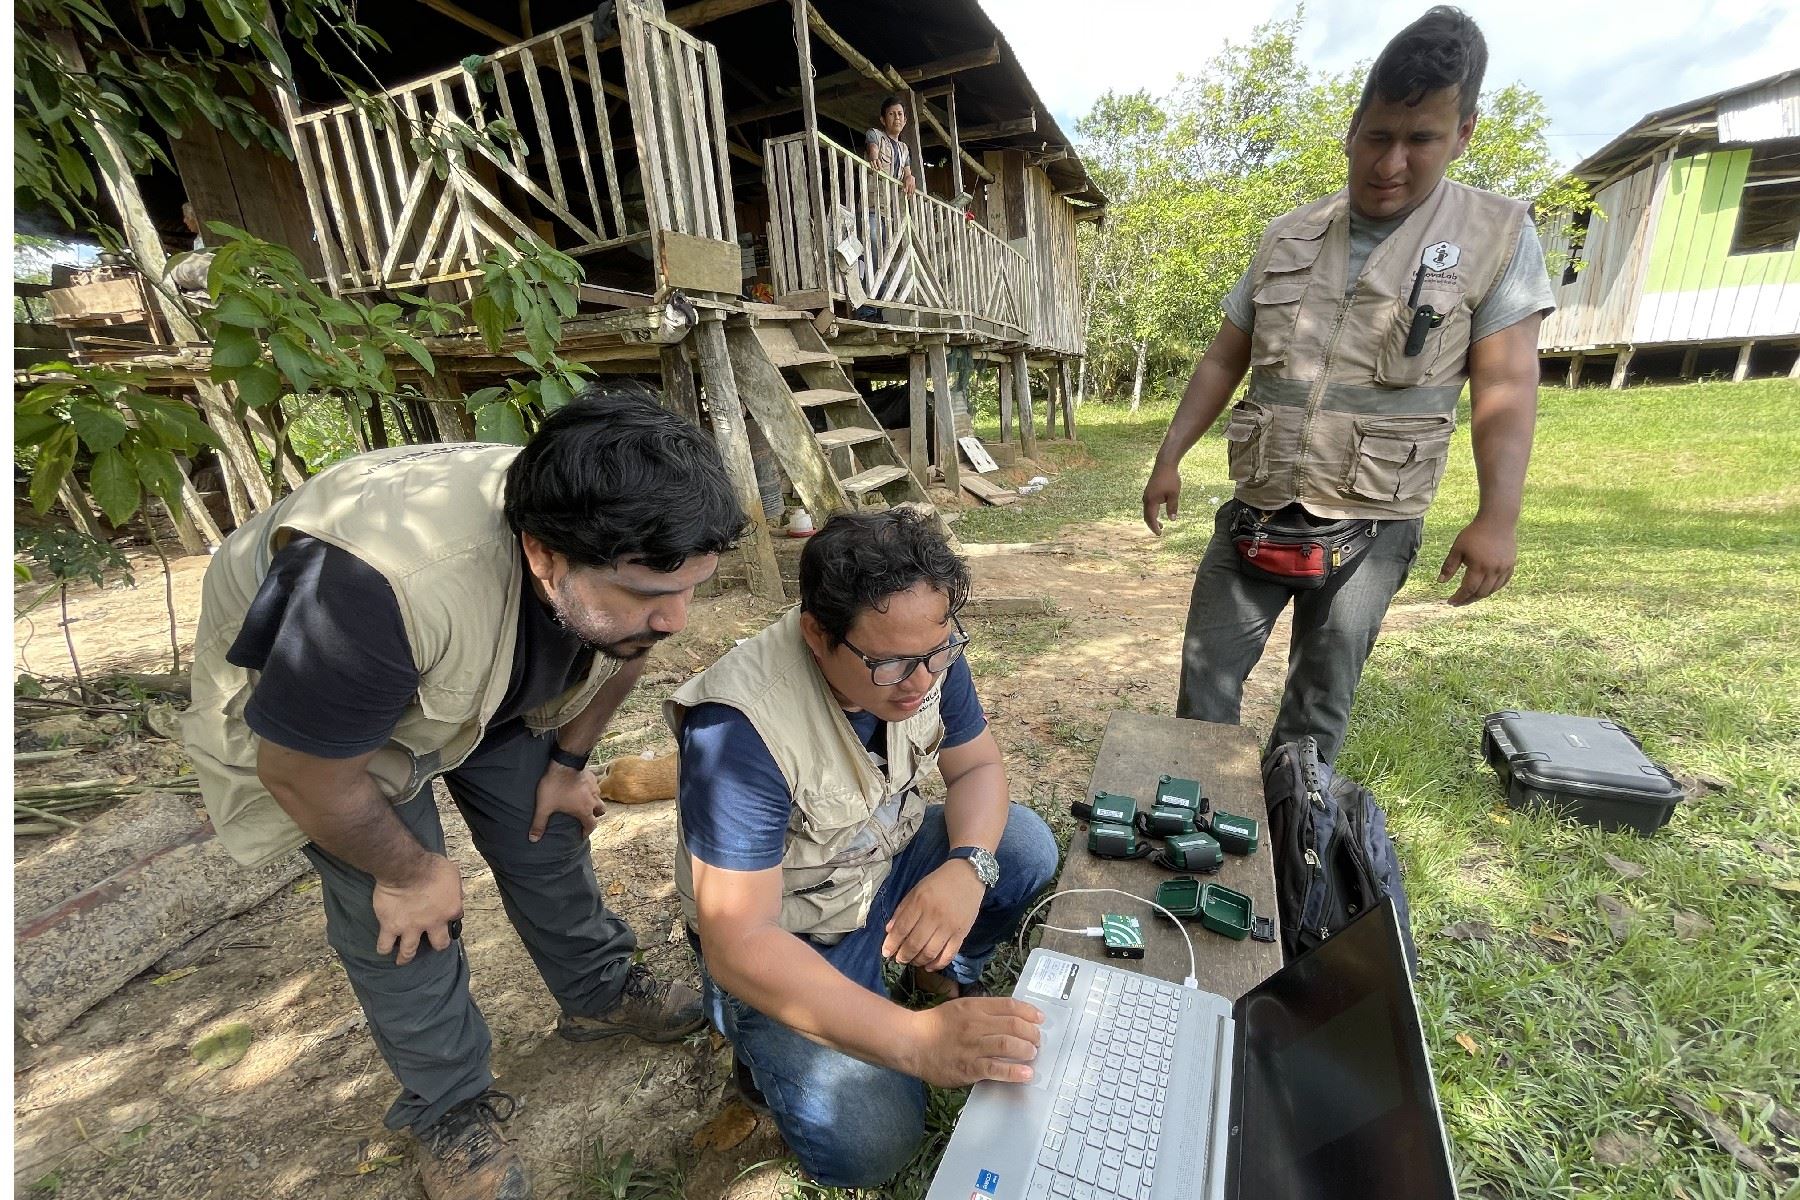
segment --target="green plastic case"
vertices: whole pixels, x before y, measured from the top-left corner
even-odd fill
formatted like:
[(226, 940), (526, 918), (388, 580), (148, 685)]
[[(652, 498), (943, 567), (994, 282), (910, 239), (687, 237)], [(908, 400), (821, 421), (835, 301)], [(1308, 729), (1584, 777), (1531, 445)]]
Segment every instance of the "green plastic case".
[(1090, 820), (1096, 823), (1108, 823), (1130, 825), (1134, 822), (1138, 808), (1138, 801), (1132, 797), (1102, 791), (1094, 793), (1091, 802), (1092, 814)]
[(1095, 820), (1089, 827), (1088, 840), (1088, 852), (1096, 857), (1113, 858), (1132, 858), (1137, 856), (1137, 838), (1132, 825)]
[(1199, 781), (1163, 775), (1159, 780), (1155, 800), (1156, 805), (1179, 807), (1195, 812), (1202, 811), (1203, 791)]
[(1160, 882), (1155, 897), (1156, 903), (1178, 917), (1192, 918), (1200, 915), (1202, 886), (1198, 879), (1187, 877), (1176, 877)]
[(1247, 895), (1221, 885), (1208, 883), (1202, 887), (1199, 901), (1201, 925), (1211, 931), (1240, 941), (1250, 934), (1254, 905)]
[(1175, 869), (1205, 873), (1216, 873), (1223, 866), (1223, 854), (1221, 844), (1212, 836), (1202, 831), (1168, 837), (1165, 842), (1168, 857)]
[(1191, 809), (1158, 803), (1149, 813), (1146, 821), (1150, 833), (1158, 837), (1169, 837), (1177, 835), (1195, 833), (1198, 829), (1195, 812)]
[(1248, 855), (1254, 852), (1258, 843), (1259, 825), (1254, 819), (1221, 811), (1214, 811), (1209, 822), (1210, 831), (1221, 847), (1227, 852), (1240, 855)]

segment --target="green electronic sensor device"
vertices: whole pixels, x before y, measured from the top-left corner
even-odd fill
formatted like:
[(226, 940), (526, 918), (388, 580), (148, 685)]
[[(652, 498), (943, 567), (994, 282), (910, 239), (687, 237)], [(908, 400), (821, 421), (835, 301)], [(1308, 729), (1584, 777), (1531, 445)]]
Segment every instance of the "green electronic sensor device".
[(1130, 959), (1142, 959), (1146, 951), (1139, 920), (1134, 916), (1107, 913), (1102, 915), (1102, 924), (1105, 952), (1108, 957)]

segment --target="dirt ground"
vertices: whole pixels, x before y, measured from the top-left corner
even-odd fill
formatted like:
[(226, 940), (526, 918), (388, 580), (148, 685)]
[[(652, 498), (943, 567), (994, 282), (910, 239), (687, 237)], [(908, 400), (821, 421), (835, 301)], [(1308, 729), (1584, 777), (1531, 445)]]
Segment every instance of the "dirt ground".
[[(381, 1125), (395, 1088), (325, 937), (317, 879), (309, 874), (242, 918), (233, 942), (178, 979), (141, 975), (45, 1046), (15, 1045), (15, 1184), (18, 1194), (68, 1197), (318, 1197), (409, 1200), (422, 1196), (404, 1139)], [(577, 1048), (554, 1037), (555, 1007), (505, 920), (493, 883), (454, 815), (445, 821), (451, 854), (464, 867), (473, 988), (493, 1033), (497, 1085), (525, 1102), (508, 1131), (520, 1141), (542, 1197), (570, 1196), (597, 1140), (652, 1164), (681, 1163), (689, 1198), (778, 1196), (780, 1142), (766, 1120), (744, 1135), (749, 1118), (728, 1092), (729, 1052), (706, 1035), (660, 1049), (627, 1042)], [(1171, 712), (1190, 575), (1156, 565), (1142, 527), (1098, 522), (1059, 539), (1060, 552), (974, 556), (978, 597), (1054, 597), (1058, 617), (972, 619), (978, 687), (1007, 760), (1013, 795), (1052, 817), (1084, 790), (1108, 712), (1121, 707)], [(667, 804), (612, 809), (593, 835), (594, 862), (610, 903), (631, 921), (653, 970), (693, 980), (672, 886), (673, 808)], [(655, 711), (662, 695), (775, 614), (739, 590), (697, 603), (690, 629), (658, 648), (646, 681), (602, 743), (602, 757), (668, 744)], [(136, 589), (87, 590), (70, 599), (77, 650), (85, 670), (167, 671), (169, 639), (158, 565), (138, 560)], [(17, 783), (130, 771), (156, 777), (181, 765), (170, 742), (121, 736), (74, 759), (22, 768)], [(52, 602), (14, 625), (17, 669), (65, 676), (69, 670)], [(248, 1022), (255, 1039), (242, 1061), (218, 1072), (197, 1065), (188, 1048), (226, 1021)], [(1246, 720), (1266, 729), (1281, 682), (1285, 626), (1248, 685)], [(206, 558), (175, 563), (175, 602), (186, 653)], [(1007, 646), (1027, 635), (1033, 649), (1001, 660), (979, 653), (980, 639), (1006, 628)], [(39, 851), (49, 838), (21, 838), (18, 859)]]

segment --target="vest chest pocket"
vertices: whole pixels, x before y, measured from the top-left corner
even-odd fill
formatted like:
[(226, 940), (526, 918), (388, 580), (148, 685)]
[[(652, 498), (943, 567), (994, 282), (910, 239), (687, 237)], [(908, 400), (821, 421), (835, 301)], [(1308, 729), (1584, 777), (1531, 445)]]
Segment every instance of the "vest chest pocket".
[(1408, 502), (1433, 493), (1444, 471), (1455, 418), (1449, 416), (1364, 417), (1356, 420), (1355, 441), (1342, 489), (1346, 495), (1379, 502)]
[(1390, 387), (1414, 387), (1428, 382), (1448, 382), (1461, 377), (1467, 356), (1470, 314), (1461, 292), (1426, 290), (1421, 294), (1420, 307), (1430, 306), (1442, 319), (1426, 331), (1420, 353), (1410, 356), (1405, 353), (1417, 312), (1406, 303), (1406, 297), (1397, 298), (1376, 359), (1374, 379), (1377, 384)]
[(1266, 481), (1269, 475), (1267, 463), (1266, 434), (1272, 418), (1267, 410), (1243, 400), (1235, 406), (1225, 431), (1230, 477), (1234, 482), (1256, 485)]
[(1254, 367), (1272, 365), (1286, 360), (1304, 295), (1310, 280), (1310, 273), (1266, 276), (1252, 293), (1253, 321), (1250, 365)]

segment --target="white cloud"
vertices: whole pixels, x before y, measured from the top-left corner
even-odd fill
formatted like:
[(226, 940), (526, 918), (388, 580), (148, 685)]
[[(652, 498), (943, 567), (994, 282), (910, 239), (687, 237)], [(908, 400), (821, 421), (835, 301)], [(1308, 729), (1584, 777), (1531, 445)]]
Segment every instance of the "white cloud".
[[(1551, 117), (1551, 148), (1568, 164), (1599, 147), (1647, 113), (1800, 65), (1800, 6), (1763, 0), (1718, 0), (1702, 6), (1687, 0), (1594, 0), (1576, 7), (1562, 0), (1464, 0), (1464, 7), (1480, 22), (1490, 47), (1489, 84), (1521, 82), (1543, 95)], [(1181, 73), (1193, 73), (1229, 40), (1241, 42), (1263, 21), (1293, 12), (1291, 0), (1251, 0), (1230, 6), (1183, 0), (1114, 0), (1103, 6), (1069, 0), (984, 0), (984, 7), (1008, 38), (1039, 91), (1067, 130), (1104, 90), (1167, 90)], [(1314, 65), (1336, 71), (1372, 60), (1389, 37), (1428, 7), (1423, 0), (1342, 0), (1309, 5), (1301, 52)]]

